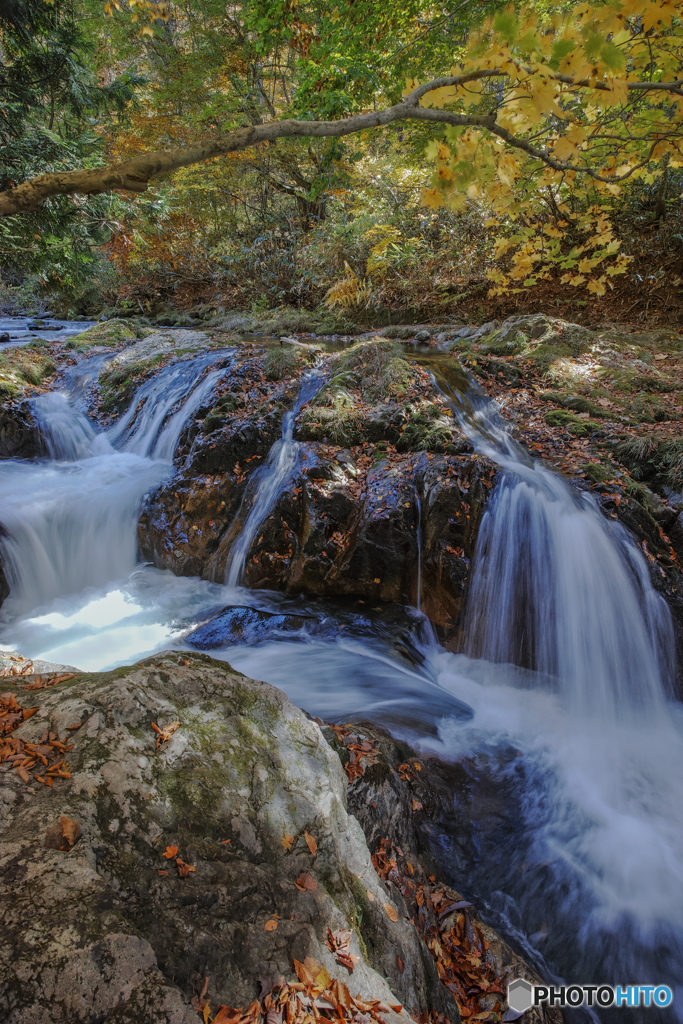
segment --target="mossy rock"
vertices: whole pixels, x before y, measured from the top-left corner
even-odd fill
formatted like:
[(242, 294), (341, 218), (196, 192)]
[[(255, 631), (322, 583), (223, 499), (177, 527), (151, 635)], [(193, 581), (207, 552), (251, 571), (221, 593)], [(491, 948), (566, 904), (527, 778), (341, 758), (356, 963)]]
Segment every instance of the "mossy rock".
[(608, 480), (614, 479), (615, 474), (613, 468), (608, 468), (598, 463), (586, 463), (581, 467), (587, 479), (596, 484), (604, 483)]
[(168, 357), (166, 354), (158, 354), (150, 359), (137, 362), (111, 363), (99, 376), (100, 392), (101, 396), (100, 407), (103, 412), (107, 413), (123, 411), (131, 401), (136, 390), (144, 380), (148, 376), (164, 363)]
[(96, 324), (68, 340), (65, 345), (66, 348), (84, 350), (91, 347), (117, 347), (144, 337), (145, 333), (150, 333), (149, 329), (144, 328), (128, 320), (116, 319)]
[(39, 386), (44, 380), (56, 371), (56, 364), (50, 355), (48, 345), (43, 339), (21, 347), (9, 350), (0, 354), (0, 399), (6, 399), (13, 398), (19, 395), (27, 385)]
[(562, 410), (554, 410), (547, 413), (545, 417), (546, 423), (552, 427), (561, 427), (567, 430), (577, 438), (584, 438), (589, 436), (596, 430), (600, 429), (600, 423), (589, 419), (581, 419), (575, 414), (571, 412)]
[(514, 325), (509, 327), (503, 327), (480, 339), (480, 344), (493, 355), (515, 355), (521, 352), (529, 343), (529, 338)]
[(273, 347), (267, 352), (264, 361), (264, 373), (267, 379), (271, 381), (279, 381), (294, 374), (301, 365), (302, 361), (301, 356), (290, 348), (281, 347), (277, 348)]

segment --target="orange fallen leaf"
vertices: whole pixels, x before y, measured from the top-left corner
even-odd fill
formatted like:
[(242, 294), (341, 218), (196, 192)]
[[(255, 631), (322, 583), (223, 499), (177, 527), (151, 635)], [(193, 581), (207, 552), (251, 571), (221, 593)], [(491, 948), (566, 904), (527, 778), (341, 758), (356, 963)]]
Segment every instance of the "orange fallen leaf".
[(394, 906), (388, 903), (383, 903), (383, 906), (388, 917), (394, 922), (398, 922), (398, 914)]
[(168, 876), (168, 871), (166, 870), (158, 869), (158, 874), (161, 876)]
[(243, 1007), (237, 1008), (228, 1007), (224, 1005), (220, 1005), (217, 1013), (213, 1020), (212, 1024), (237, 1024), (241, 1019), (243, 1011)]
[(28, 784), (30, 782), (31, 778), (30, 774), (21, 766), (15, 769), (15, 770), (24, 783)]
[(168, 845), (162, 855), (168, 860), (174, 858), (178, 852), (178, 845)]
[(378, 584), (382, 581), (378, 578), (374, 578), (373, 582), (376, 584)]
[(418, 801), (414, 799), (412, 803), (412, 807), (413, 811), (423, 810), (423, 804)]
[(308, 872), (304, 872), (296, 879), (295, 884), (300, 891), (315, 891), (317, 888), (317, 883)]
[(231, 843), (231, 839), (226, 839), (220, 842), (221, 845), (229, 844)]
[(80, 834), (81, 829), (78, 822), (65, 816), (60, 816), (60, 821), (62, 829), (62, 834), (66, 844), (66, 849), (71, 849), (75, 844)]
[(191, 873), (196, 872), (196, 867), (190, 865), (186, 863), (180, 858), (176, 858), (176, 863), (178, 874), (181, 878), (186, 878)]
[(160, 745), (168, 740), (182, 724), (179, 722), (172, 722), (162, 730), (156, 723), (152, 722), (151, 726), (153, 730), (157, 735), (156, 744), (156, 749), (159, 749)]
[(269, 919), (265, 924), (265, 930), (269, 932), (276, 930), (278, 926), (278, 921), (273, 919)]
[(396, 1013), (401, 1013), (404, 1006), (400, 1005), (389, 1004), (390, 1008)]
[(317, 853), (317, 843), (314, 837), (313, 837), (305, 830), (304, 837), (307, 845), (311, 854), (315, 857)]
[(289, 835), (285, 832), (282, 837), (281, 843), (285, 851), (289, 852), (292, 848), (295, 836)]
[(373, 893), (366, 889), (366, 893), (368, 898), (370, 902), (374, 902), (375, 901), (375, 897)]

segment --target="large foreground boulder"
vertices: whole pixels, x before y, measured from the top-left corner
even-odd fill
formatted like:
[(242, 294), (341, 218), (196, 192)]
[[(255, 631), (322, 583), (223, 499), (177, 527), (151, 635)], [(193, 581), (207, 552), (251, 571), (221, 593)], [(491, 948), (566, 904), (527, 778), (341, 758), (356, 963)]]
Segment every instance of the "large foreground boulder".
[[(343, 1019), (410, 1024), (409, 1014), (442, 1013), (455, 1024), (459, 1013), (416, 929), (374, 869), (360, 825), (346, 810), (346, 776), (317, 724), (273, 687), (248, 679), (205, 656), (168, 653), (110, 673), (74, 676), (31, 694), (15, 689), (19, 706), (38, 705), (34, 714), (5, 736), (0, 773), (0, 874), (3, 929), (0, 938), (0, 1018), (10, 1024), (90, 1024), (99, 1022), (191, 1024), (208, 1002), (213, 1015), (220, 1005), (248, 1008), (257, 1023), (280, 991), (310, 1006), (310, 992), (329, 1013), (331, 997)], [(31, 742), (28, 759), (6, 760)], [(5, 694), (9, 715), (20, 715)]]

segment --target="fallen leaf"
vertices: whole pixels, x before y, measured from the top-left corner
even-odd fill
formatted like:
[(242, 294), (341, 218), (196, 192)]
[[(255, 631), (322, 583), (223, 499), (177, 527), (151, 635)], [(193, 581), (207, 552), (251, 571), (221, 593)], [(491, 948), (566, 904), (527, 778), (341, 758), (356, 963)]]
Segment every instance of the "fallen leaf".
[(375, 901), (375, 897), (373, 893), (366, 889), (367, 896), (370, 902), (374, 902)]
[(412, 803), (412, 807), (413, 811), (423, 810), (423, 804), (418, 801), (414, 799)]
[(266, 1016), (266, 1024), (282, 1024), (282, 1013), (277, 1010), (273, 1005), (268, 1010)]
[(168, 845), (162, 855), (168, 860), (172, 859), (177, 855), (178, 851), (178, 846), (174, 845)]
[(20, 766), (15, 769), (17, 773), (24, 783), (28, 784), (32, 778), (29, 774), (24, 768)]
[(282, 837), (281, 843), (285, 851), (289, 852), (292, 848), (294, 841), (295, 836), (289, 835), (285, 832)]
[(62, 835), (66, 845), (62, 848), (70, 849), (74, 846), (78, 839), (81, 830), (78, 822), (65, 816), (60, 816), (60, 820), (62, 831)]
[(376, 584), (382, 583), (380, 582), (382, 581), (378, 578), (374, 578), (373, 582)]
[(304, 872), (296, 879), (295, 884), (300, 891), (315, 891), (317, 888), (317, 883), (308, 872)]
[(346, 967), (349, 971), (353, 971), (355, 964), (361, 959), (356, 955), (351, 953), (350, 949), (350, 945), (353, 934), (352, 930), (348, 929), (339, 929), (333, 932), (328, 927), (326, 943), (328, 948), (335, 956), (336, 962)]
[(311, 854), (315, 857), (317, 853), (317, 843), (314, 837), (313, 837), (305, 830), (304, 837), (307, 845)]
[(403, 1006), (399, 1004), (400, 1005), (389, 1004), (391, 1010), (392, 1010), (396, 1013), (401, 1013), (403, 1008)]
[(276, 930), (278, 926), (278, 921), (273, 919), (269, 919), (265, 924), (265, 930), (269, 932)]
[(400, 956), (396, 955), (396, 964), (398, 971), (402, 974), (405, 968), (405, 964), (403, 960), (402, 960)]
[(222, 841), (221, 841), (220, 845), (230, 844), (231, 843), (231, 839), (226, 839)]
[(156, 749), (158, 749), (162, 743), (167, 741), (177, 730), (181, 724), (180, 722), (172, 722), (162, 730), (156, 723), (152, 722), (151, 726), (153, 730), (157, 735), (156, 744)]
[(168, 870), (158, 869), (158, 874), (161, 876), (168, 876)]
[(394, 922), (398, 922), (398, 914), (395, 908), (391, 904), (387, 903), (383, 903), (383, 906), (388, 917)]
[(237, 1024), (241, 1019), (243, 1011), (243, 1007), (237, 1008), (235, 1009), (224, 1005), (220, 1005), (216, 1015), (213, 1019), (212, 1024)]
[(196, 871), (196, 867), (190, 865), (186, 863), (180, 858), (176, 858), (176, 863), (178, 874), (181, 878), (185, 878), (191, 873)]

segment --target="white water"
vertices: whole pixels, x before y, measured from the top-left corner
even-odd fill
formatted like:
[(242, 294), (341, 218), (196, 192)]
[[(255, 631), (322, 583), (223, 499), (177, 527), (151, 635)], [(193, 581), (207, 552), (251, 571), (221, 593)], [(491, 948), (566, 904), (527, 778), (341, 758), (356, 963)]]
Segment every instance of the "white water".
[[(380, 641), (323, 641), (302, 637), (215, 652), (245, 673), (281, 686), (296, 703), (323, 717), (346, 721), (354, 712), (384, 722), (422, 747), (449, 758), (465, 758), (508, 796), (513, 824), (503, 844), (486, 847), (467, 883), (548, 974), (564, 973), (568, 982), (682, 983), (683, 948), (683, 715), (666, 699), (673, 642), (667, 608), (652, 589), (643, 557), (621, 528), (610, 526), (588, 500), (574, 493), (560, 476), (530, 462), (516, 447), (493, 409), (478, 400), (466, 406), (451, 394), (462, 428), (504, 471), (483, 522), (474, 564), (467, 632), (469, 656), (448, 654), (433, 643), (424, 645), (425, 665), (418, 670), (401, 663)], [(145, 385), (119, 426), (105, 438), (65, 406), (59, 396), (48, 396), (40, 415), (57, 462), (0, 464), (0, 521), (8, 534), (1, 543), (11, 568), (12, 595), (3, 607), (2, 641), (31, 656), (97, 670), (123, 664), (169, 646), (182, 646), (184, 633), (221, 605), (267, 600), (235, 586), (256, 530), (297, 468), (291, 416), (259, 477), (257, 492), (234, 550), (226, 587), (135, 565), (135, 523), (143, 494), (170, 472), (170, 464), (145, 454), (173, 450), (186, 418), (207, 396), (219, 370), (198, 378), (204, 367), (171, 372), (166, 384)], [(458, 701), (473, 709), (469, 722), (455, 712)]]
[(299, 462), (299, 444), (293, 437), (295, 418), (302, 407), (321, 387), (321, 378), (312, 372), (304, 381), (294, 408), (283, 415), (282, 437), (272, 446), (266, 464), (254, 474), (252, 487), (248, 487), (247, 496), (252, 496), (252, 488), (256, 487), (252, 506), (245, 522), (232, 547), (225, 571), (225, 582), (228, 587), (236, 587), (242, 579), (246, 559), (253, 540), (260, 526), (289, 482), (293, 479)]

